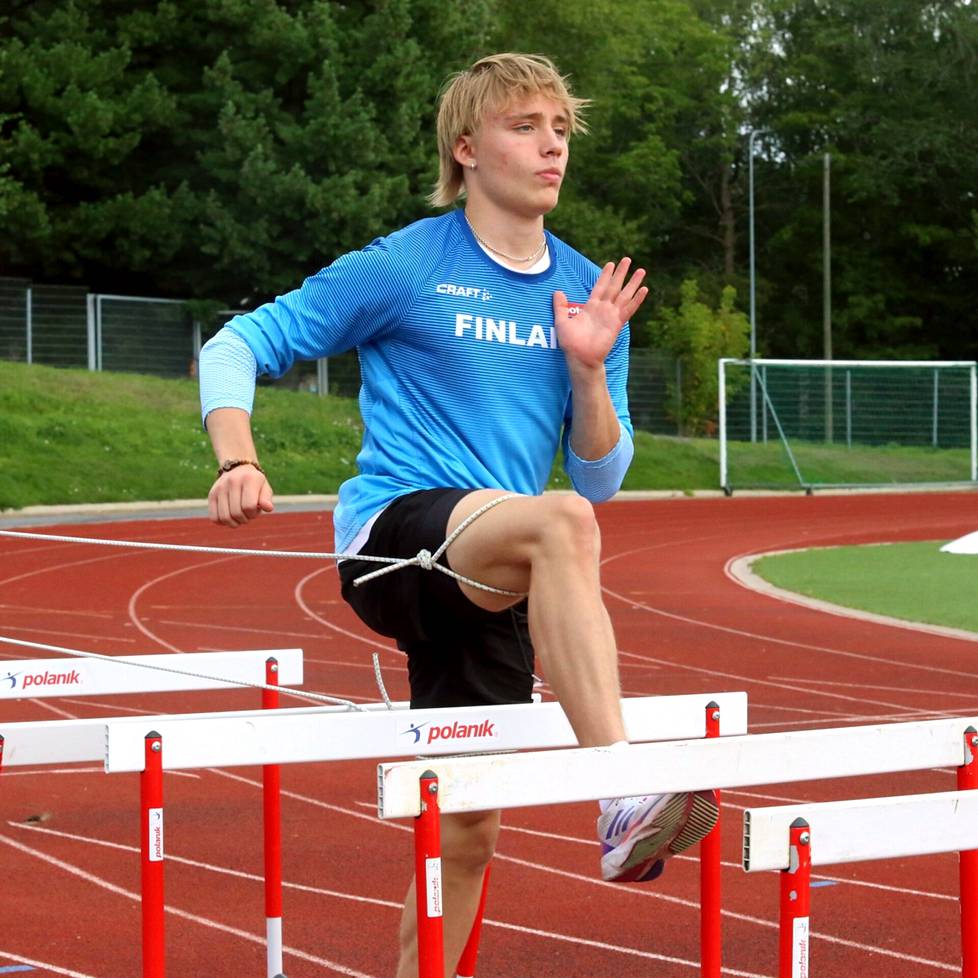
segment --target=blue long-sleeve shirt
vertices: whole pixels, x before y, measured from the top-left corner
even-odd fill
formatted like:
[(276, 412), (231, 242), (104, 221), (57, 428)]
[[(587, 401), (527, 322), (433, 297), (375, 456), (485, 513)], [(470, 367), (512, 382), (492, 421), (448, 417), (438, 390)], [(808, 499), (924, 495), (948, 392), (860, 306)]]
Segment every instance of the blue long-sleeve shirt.
[[(542, 493), (559, 444), (563, 442), (565, 468), (576, 490), (596, 502), (611, 496), (619, 487), (632, 455), (631, 425), (627, 407), (628, 328), (624, 328), (606, 362), (607, 384), (622, 431), (616, 447), (603, 459), (583, 461), (569, 447), (573, 410), (569, 374), (555, 335), (552, 294), (560, 288), (572, 304), (586, 302), (600, 269), (549, 233), (550, 267), (534, 275), (512, 271), (490, 259), (475, 241), (460, 210), (439, 217), (422, 220), (339, 259), (305, 281), (301, 287), (250, 313), (235, 317), (202, 353), (200, 367), (203, 413), (225, 405), (250, 409), (256, 372), (279, 376), (296, 360), (335, 355), (356, 346), (361, 366), (360, 406), (365, 428), (357, 475), (342, 485), (334, 518), (337, 550), (343, 551), (370, 516), (407, 491), (436, 487), (496, 488), (528, 494)], [(253, 364), (225, 331), (244, 341), (255, 360)]]

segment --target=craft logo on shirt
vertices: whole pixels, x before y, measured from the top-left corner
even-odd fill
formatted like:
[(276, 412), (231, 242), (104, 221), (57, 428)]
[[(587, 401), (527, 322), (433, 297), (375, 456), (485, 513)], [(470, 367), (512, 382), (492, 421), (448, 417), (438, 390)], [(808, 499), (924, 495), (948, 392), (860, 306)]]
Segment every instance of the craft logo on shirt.
[(473, 298), (480, 299), (484, 302), (491, 301), (492, 295), (486, 290), (480, 287), (462, 286), (449, 283), (441, 283), (436, 286), (435, 293), (464, 298)]
[(62, 686), (80, 685), (82, 681), (79, 672), (75, 669), (62, 673), (58, 673), (46, 671), (35, 673), (16, 673), (8, 672), (6, 676), (0, 679), (0, 690), (15, 690), (19, 688), (25, 690), (31, 687), (43, 687), (48, 688)]
[(400, 736), (409, 736), (413, 745), (430, 745), (437, 742), (448, 742), (454, 744), (471, 740), (496, 739), (495, 723), (489, 720), (482, 720), (475, 723), (462, 723), (455, 721), (450, 723), (428, 722), (420, 724), (411, 723), (399, 732)]

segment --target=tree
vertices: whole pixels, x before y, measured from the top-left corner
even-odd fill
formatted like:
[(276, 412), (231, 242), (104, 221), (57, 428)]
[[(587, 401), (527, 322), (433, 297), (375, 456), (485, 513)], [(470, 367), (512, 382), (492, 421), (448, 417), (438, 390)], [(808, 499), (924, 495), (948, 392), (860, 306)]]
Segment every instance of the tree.
[(588, 115), (592, 134), (572, 142), (571, 166), (559, 206), (547, 223), (599, 263), (628, 253), (648, 268), (652, 295), (633, 334), (633, 342), (648, 342), (641, 325), (657, 303), (674, 301), (679, 282), (687, 275), (716, 276), (715, 294), (719, 297), (727, 234), (721, 226), (725, 217), (718, 203), (737, 137), (737, 102), (726, 83), (730, 71), (731, 43), (723, 27), (708, 23), (689, 0), (641, 0), (625, 5), (608, 0), (540, 0), (530, 8), (513, 0), (500, 0), (495, 39), (497, 46), (543, 51), (571, 74), (576, 93), (594, 100)]
[(447, 71), (467, 62), (484, 40), (490, 5), (482, 0), (382, 0), (339, 4), (318, 0), (224, 0), (220, 4), (165, 0), (148, 8), (112, 0), (14, 0), (5, 19), (0, 54), (0, 206), (8, 232), (0, 244), (0, 256), (9, 270), (39, 277), (82, 280), (94, 288), (121, 292), (120, 269), (126, 273), (126, 290), (251, 302), (286, 288), (336, 255), (425, 212), (423, 198), (434, 176), (433, 103)]
[(675, 389), (670, 390), (669, 403), (678, 403), (680, 416), (676, 419), (686, 435), (713, 434), (715, 430), (719, 389), (717, 362), (722, 357), (743, 358), (748, 350), (749, 322), (746, 316), (734, 308), (736, 293), (732, 286), (724, 286), (718, 307), (713, 309), (701, 299), (699, 287), (695, 279), (688, 279), (681, 285), (678, 309), (663, 308), (650, 328), (656, 344), (676, 357), (682, 364), (681, 399)]
[(978, 319), (974, 312), (973, 294), (978, 268), (970, 222), (978, 176), (978, 147), (972, 98), (978, 65), (978, 7), (963, 0), (890, 0), (885, 5), (866, 0), (769, 0), (751, 55), (754, 124), (770, 128), (769, 155), (758, 183), (759, 267), (768, 284), (762, 344), (768, 354), (819, 356), (821, 349), (821, 156), (828, 151), (832, 159), (833, 340), (835, 356), (978, 357)]

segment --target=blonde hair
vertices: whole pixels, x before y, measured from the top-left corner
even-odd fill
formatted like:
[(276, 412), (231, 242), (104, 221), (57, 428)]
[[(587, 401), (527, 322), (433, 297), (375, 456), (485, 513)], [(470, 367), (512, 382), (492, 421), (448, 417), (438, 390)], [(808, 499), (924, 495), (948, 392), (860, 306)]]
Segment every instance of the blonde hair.
[(501, 110), (517, 98), (541, 94), (553, 99), (561, 105), (568, 119), (568, 135), (588, 132), (581, 112), (591, 101), (572, 96), (566, 76), (561, 76), (555, 65), (545, 56), (511, 53), (502, 53), (481, 58), (469, 68), (450, 77), (441, 95), (437, 123), (437, 133), (439, 157), (439, 178), (427, 201), (436, 207), (448, 206), (464, 193), (463, 169), (454, 156), (454, 148), (459, 136), (475, 134), (489, 112)]

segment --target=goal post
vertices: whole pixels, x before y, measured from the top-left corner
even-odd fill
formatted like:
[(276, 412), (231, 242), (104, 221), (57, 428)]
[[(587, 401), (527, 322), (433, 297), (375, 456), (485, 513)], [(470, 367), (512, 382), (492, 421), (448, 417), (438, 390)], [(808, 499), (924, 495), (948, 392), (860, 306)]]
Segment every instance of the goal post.
[(741, 489), (795, 489), (811, 493), (818, 489), (978, 485), (978, 387), (975, 361), (896, 361), (763, 359), (745, 360), (719, 359), (719, 413), (720, 487), (728, 494)]

